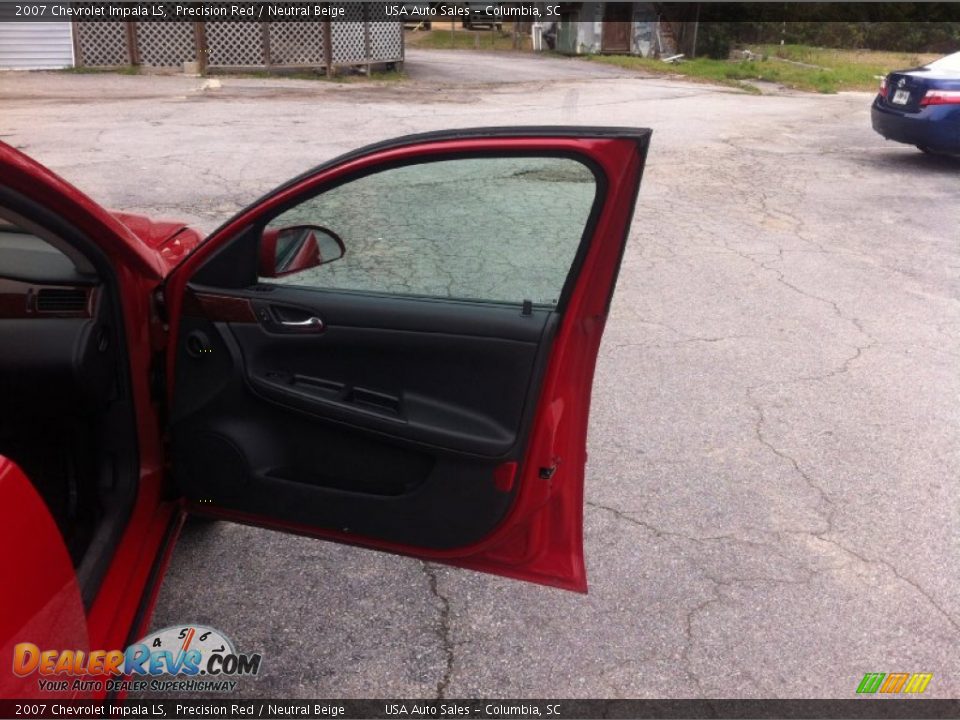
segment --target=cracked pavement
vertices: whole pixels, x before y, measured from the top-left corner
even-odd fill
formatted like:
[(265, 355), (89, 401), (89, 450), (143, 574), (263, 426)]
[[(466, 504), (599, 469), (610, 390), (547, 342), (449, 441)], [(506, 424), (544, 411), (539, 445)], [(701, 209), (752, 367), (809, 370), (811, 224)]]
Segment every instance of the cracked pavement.
[(864, 672), (933, 672), (926, 696), (960, 696), (960, 373), (960, 322), (957, 182), (960, 164), (886, 142), (870, 130), (868, 94), (751, 96), (719, 88), (580, 68), (570, 75), (511, 54), (520, 82), (474, 84), (453, 72), (439, 81), (411, 67), (412, 82), (381, 87), (276, 79), (224, 79), (217, 90), (191, 78), (0, 74), (0, 134), (111, 207), (185, 218), (207, 229), (272, 186), (345, 150), (400, 134), (458, 126), (561, 123), (650, 126), (654, 131), (650, 158), (597, 369), (590, 428), (584, 533), (591, 594), (583, 596), (337, 545), (224, 523), (187, 525), (161, 592), (154, 627), (194, 620), (222, 629), (243, 650), (264, 653), (263, 675), (237, 691), (249, 697), (851, 697)]

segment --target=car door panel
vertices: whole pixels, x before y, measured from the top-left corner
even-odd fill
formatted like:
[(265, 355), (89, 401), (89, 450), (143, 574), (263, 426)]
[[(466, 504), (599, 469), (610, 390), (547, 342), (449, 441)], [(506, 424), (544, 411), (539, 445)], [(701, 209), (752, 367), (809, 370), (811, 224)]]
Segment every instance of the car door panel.
[[(541, 339), (551, 313), (543, 311), (523, 317), (513, 308), (481, 308), (430, 301), (383, 300), (384, 305), (422, 305), (410, 311), (411, 319), (386, 317), (374, 307), (367, 310), (381, 327), (368, 327), (363, 312), (355, 313), (354, 297), (283, 289), (274, 293), (299, 300), (298, 307), (309, 307), (313, 296), (317, 307), (309, 314), (324, 318), (325, 329), (321, 333), (277, 336), (259, 324), (234, 325), (231, 329), (244, 354), (246, 379), (256, 394), (309, 411), (435, 447), (494, 458), (504, 456), (515, 445)], [(489, 316), (473, 328), (474, 317)]]
[[(505, 455), (516, 443), (519, 421), (537, 350), (536, 343), (412, 331), (329, 326), (323, 337), (290, 336), (278, 341), (252, 326), (233, 331), (245, 355), (245, 375), (252, 390), (261, 397), (357, 426), (440, 448), (495, 458)], [(507, 382), (497, 383), (501, 372)]]
[[(193, 509), (243, 521), (384, 549), (574, 590), (586, 590), (582, 548), (582, 502), (586, 428), (594, 363), (642, 172), (650, 131), (578, 128), (469, 130), (400, 139), (350, 154), (288, 183), (227, 223), (173, 273), (165, 289), (174, 341), (170, 353), (172, 466), (176, 482)], [(559, 297), (554, 303), (477, 301), (257, 281), (258, 239), (269, 221), (305, 201), (385, 169), (462, 157), (572, 157), (593, 169), (597, 195)], [(542, 173), (542, 182), (568, 182)], [(496, 233), (488, 248), (498, 249)]]
[[(233, 296), (267, 312), (265, 322), (254, 309), (238, 322), (235, 307), (218, 320), (216, 307), (205, 315), (200, 302), (182, 324), (187, 337), (206, 337), (211, 352), (191, 352), (188, 339), (178, 360), (180, 392), (174, 410), (174, 466), (187, 497), (216, 496), (219, 505), (249, 512), (272, 508), (290, 520), (379, 536), (389, 541), (433, 548), (459, 547), (479, 540), (509, 507), (511, 491), (496, 474), (501, 465), (518, 462), (536, 398), (530, 396), (545, 365), (542, 337), (556, 326), (555, 313), (541, 309), (522, 316), (518, 309), (422, 299), (374, 298), (290, 288), (274, 288), (266, 301), (257, 290)], [(272, 309), (298, 309), (325, 319), (322, 333), (275, 333)], [(457, 518), (466, 503), (472, 510), (467, 518)]]

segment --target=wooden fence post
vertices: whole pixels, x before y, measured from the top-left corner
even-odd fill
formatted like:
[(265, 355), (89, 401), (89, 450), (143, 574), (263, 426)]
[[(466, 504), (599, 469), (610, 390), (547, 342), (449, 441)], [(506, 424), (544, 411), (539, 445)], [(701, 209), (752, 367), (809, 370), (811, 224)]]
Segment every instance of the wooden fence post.
[(328, 19), (323, 21), (324, 43), (324, 58), (326, 74), (327, 77), (333, 77), (335, 73), (333, 65), (333, 49), (332, 26), (332, 21)]
[(270, 22), (260, 22), (262, 49), (264, 65), (269, 69), (272, 65), (272, 58), (270, 42)]
[(126, 21), (126, 32), (128, 56), (130, 65), (137, 66), (141, 64), (140, 54), (137, 39), (136, 26), (136, 22), (130, 21)]
[(370, 15), (368, 7), (366, 3), (361, 3), (361, 21), (363, 25), (364, 35), (364, 59), (366, 63), (366, 74), (370, 78), (372, 67), (372, 57), (370, 19)]
[(205, 31), (205, 22), (195, 22), (195, 38), (196, 54), (199, 72), (201, 75), (205, 75), (207, 70), (208, 57), (209, 53), (206, 40)]
[(71, 35), (72, 39), (74, 56), (74, 67), (80, 67), (84, 65), (83, 55), (79, 35), (79, 23), (75, 18), (72, 22), (72, 31)]

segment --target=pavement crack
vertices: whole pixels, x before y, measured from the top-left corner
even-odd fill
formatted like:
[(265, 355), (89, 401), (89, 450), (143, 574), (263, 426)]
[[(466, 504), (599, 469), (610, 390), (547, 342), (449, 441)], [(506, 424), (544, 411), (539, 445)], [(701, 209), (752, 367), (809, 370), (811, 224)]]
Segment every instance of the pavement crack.
[(844, 373), (848, 372), (852, 364), (861, 357), (865, 351), (878, 345), (877, 341), (872, 339), (868, 344), (862, 345), (854, 346), (854, 353), (843, 361), (838, 367), (824, 374), (808, 376), (801, 376), (790, 382), (817, 382), (833, 378)]
[[(775, 274), (778, 282), (798, 294), (829, 306), (834, 314), (840, 319), (853, 325), (859, 334), (869, 338), (870, 342), (866, 345), (858, 347), (865, 349), (876, 344), (875, 338), (867, 332), (860, 321), (855, 317), (848, 316), (842, 311), (837, 302), (813, 293), (809, 292), (787, 280), (785, 273), (781, 270), (768, 264), (775, 261), (758, 261), (751, 259), (758, 266)], [(781, 247), (776, 261), (782, 261), (783, 251)], [(740, 254), (745, 257), (750, 256)]]
[(423, 573), (427, 576), (430, 591), (438, 599), (440, 606), (439, 620), (436, 624), (435, 633), (439, 639), (441, 648), (445, 658), (444, 668), (436, 686), (436, 700), (445, 699), (447, 690), (452, 676), (454, 657), (454, 651), (451, 637), (450, 616), (451, 612), (449, 599), (439, 592), (436, 570), (428, 563), (422, 562)]
[[(591, 501), (586, 501), (586, 505), (608, 512), (627, 522), (640, 526), (661, 539), (671, 537), (690, 542), (700, 544), (719, 542), (725, 542), (766, 549), (789, 564), (792, 559), (775, 549), (772, 543), (744, 539), (730, 533), (706, 536), (698, 536), (688, 535), (680, 532), (665, 530), (631, 516), (627, 511), (622, 511), (612, 507)], [(761, 582), (793, 584), (793, 581), (757, 576), (739, 577), (729, 581), (709, 578), (719, 584), (734, 584), (740, 582)], [(705, 572), (705, 568), (700, 568)]]
[[(896, 577), (902, 582), (913, 588), (917, 592), (946, 619), (949, 624), (960, 634), (960, 625), (946, 609), (941, 606), (939, 602), (917, 583), (904, 575), (892, 564), (884, 560), (873, 560), (872, 562), (878, 563), (888, 568), (892, 573)], [(871, 561), (837, 542), (835, 542), (836, 545), (850, 554), (864, 562), (871, 562)]]
[(588, 506), (611, 513), (620, 519), (643, 528), (655, 535), (659, 537), (673, 536), (688, 540), (695, 540), (679, 533), (662, 530), (656, 527), (629, 515), (625, 512), (612, 507), (591, 501), (587, 501), (584, 503)]
[(918, 593), (934, 608), (943, 616), (956, 632), (960, 635), (960, 624), (934, 597), (915, 581), (901, 573), (893, 564), (886, 560), (870, 558), (845, 545), (838, 540), (826, 537), (826, 532), (810, 533), (783, 531), (787, 534), (809, 534), (821, 541), (832, 545), (861, 563), (867, 565), (875, 564), (885, 567), (899, 580), (910, 587)]
[[(710, 596), (685, 612), (682, 622), (683, 632), (685, 640), (684, 645), (680, 653), (681, 662), (687, 674), (698, 688), (698, 696), (704, 696), (704, 689), (700, 678), (693, 670), (690, 663), (690, 654), (696, 643), (694, 628), (695, 616), (711, 605), (722, 600), (719, 590), (722, 583), (708, 574), (702, 567), (697, 566), (706, 580), (711, 583)], [(680, 533), (663, 530), (630, 516), (624, 512), (612, 507), (591, 501), (586, 501), (587, 505), (610, 513), (619, 519), (641, 527), (659, 537), (675, 537), (694, 542), (702, 542), (701, 539), (686, 536)]]
[[(762, 404), (753, 394), (761, 386), (747, 387), (746, 394), (757, 416), (754, 427), (755, 435), (758, 442), (776, 456), (788, 464), (818, 496), (820, 507), (819, 512), (823, 519), (824, 527), (814, 532), (806, 531), (783, 531), (788, 534), (805, 534), (832, 545), (862, 564), (878, 564), (886, 568), (898, 579), (912, 588), (918, 593), (947, 620), (954, 630), (960, 633), (960, 624), (935, 598), (916, 582), (904, 575), (891, 562), (881, 559), (872, 559), (846, 546), (837, 540), (827, 536), (835, 531), (834, 522), (836, 506), (825, 489), (804, 469), (796, 458), (772, 442), (764, 431), (767, 420)], [(848, 371), (851, 364), (859, 358), (865, 350), (877, 345), (878, 341), (865, 331), (856, 318), (845, 318), (857, 327), (862, 334), (870, 338), (870, 343), (855, 347), (855, 352), (838, 367), (822, 375), (801, 377), (787, 382), (818, 381), (830, 378)]]
[(612, 346), (618, 348), (639, 347), (661, 349), (669, 349), (680, 345), (697, 344), (695, 343), (713, 344), (730, 341), (748, 339), (753, 339), (753, 337), (748, 335), (731, 335), (729, 336), (687, 336), (682, 339), (671, 341), (664, 343), (637, 342), (616, 343)]
[(778, 458), (787, 463), (800, 478), (817, 494), (821, 508), (820, 512), (826, 526), (821, 532), (829, 532), (832, 528), (834, 504), (823, 487), (816, 482), (801, 466), (797, 459), (784, 450), (776, 446), (767, 436), (764, 430), (767, 420), (762, 403), (753, 394), (757, 387), (747, 387), (746, 394), (749, 402), (756, 414), (756, 420), (754, 424), (754, 432), (756, 440)]
[(643, 347), (664, 348), (683, 344), (698, 343), (710, 344), (743, 339), (753, 339), (753, 336), (740, 334), (722, 335), (701, 335), (689, 333), (663, 321), (655, 320), (635, 315), (636, 320), (641, 324), (664, 329), (677, 336), (677, 338), (662, 343), (643, 341), (635, 342), (616, 343), (612, 346), (619, 348), (630, 347)]
[(695, 617), (706, 610), (709, 606), (719, 602), (723, 599), (720, 593), (720, 584), (708, 575), (704, 575), (706, 579), (713, 583), (712, 587), (711, 596), (687, 611), (684, 617), (684, 623), (683, 627), (685, 642), (680, 654), (681, 662), (686, 673), (693, 681), (697, 688), (696, 697), (706, 697), (706, 692), (700, 677), (693, 669), (691, 662), (690, 655), (697, 643), (694, 630)]

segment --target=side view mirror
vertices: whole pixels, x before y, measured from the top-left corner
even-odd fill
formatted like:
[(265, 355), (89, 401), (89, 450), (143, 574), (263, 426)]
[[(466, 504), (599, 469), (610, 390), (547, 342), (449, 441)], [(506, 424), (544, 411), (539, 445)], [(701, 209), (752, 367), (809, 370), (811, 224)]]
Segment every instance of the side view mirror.
[(265, 228), (261, 239), (259, 261), (259, 276), (265, 278), (278, 278), (341, 259), (345, 254), (345, 246), (341, 238), (331, 230), (320, 226), (301, 225), (278, 228)]

